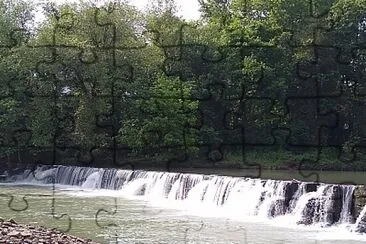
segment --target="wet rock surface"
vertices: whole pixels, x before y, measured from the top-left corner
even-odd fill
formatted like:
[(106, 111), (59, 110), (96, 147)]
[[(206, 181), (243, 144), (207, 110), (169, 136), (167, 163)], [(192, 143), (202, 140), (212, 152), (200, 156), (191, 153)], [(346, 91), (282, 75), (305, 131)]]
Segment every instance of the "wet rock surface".
[(339, 221), (341, 212), (342, 210), (342, 203), (343, 205), (342, 198), (342, 193), (343, 195), (342, 188), (338, 185), (334, 186), (333, 185), (332, 191), (333, 189), (333, 193), (330, 200), (330, 211), (326, 214), (327, 218), (326, 219), (328, 224), (333, 224)]
[(299, 184), (297, 183), (289, 183), (291, 184), (287, 184), (286, 183), (284, 191), (285, 191), (284, 197), (285, 195), (284, 205), (287, 210), (290, 206), (290, 202), (293, 198), (295, 194), (299, 187)]
[(286, 211), (285, 200), (283, 199), (276, 199), (278, 200), (274, 201), (272, 205), (270, 206), (269, 215), (268, 217), (275, 217), (280, 215), (284, 215)]
[(314, 216), (316, 212), (317, 204), (317, 200), (313, 198), (308, 201), (304, 210), (303, 211), (303, 215), (301, 220), (296, 223), (298, 224), (307, 225), (311, 225), (314, 221)]
[(309, 183), (305, 185), (305, 191), (308, 192), (316, 192), (319, 185), (318, 183)]
[(353, 194), (353, 217), (356, 219), (362, 211), (362, 210), (366, 204), (366, 190), (365, 186), (357, 186), (354, 191)]
[(62, 232), (55, 229), (51, 229), (40, 226), (34, 226), (19, 224), (12, 219), (7, 221), (0, 219), (0, 244), (5, 243), (32, 243), (47, 244), (68, 243), (91, 244), (96, 244), (91, 240), (87, 240), (70, 235)]
[(355, 229), (356, 232), (362, 233), (366, 233), (366, 216), (363, 216), (358, 224)]

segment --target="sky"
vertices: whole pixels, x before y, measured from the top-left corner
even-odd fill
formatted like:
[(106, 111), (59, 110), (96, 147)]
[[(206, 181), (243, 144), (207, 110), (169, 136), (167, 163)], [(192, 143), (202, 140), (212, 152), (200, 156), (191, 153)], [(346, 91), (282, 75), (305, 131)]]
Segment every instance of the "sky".
[[(175, 0), (179, 9), (179, 15), (183, 16), (186, 19), (193, 20), (197, 20), (199, 17), (199, 5), (198, 0)], [(131, 4), (132, 3), (141, 9), (145, 9), (143, 8), (148, 4), (149, 0), (130, 0)]]
[[(199, 5), (198, 0), (175, 0), (179, 10), (178, 15), (188, 20), (196, 20), (200, 17), (199, 10)], [(145, 7), (146, 7), (150, 0), (129, 0), (129, 2), (136, 6), (143, 11)], [(77, 2), (77, 0), (52, 0), (52, 2), (62, 3), (69, 2)], [(42, 2), (42, 0), (37, 0), (35, 1), (31, 1), (34, 2)]]

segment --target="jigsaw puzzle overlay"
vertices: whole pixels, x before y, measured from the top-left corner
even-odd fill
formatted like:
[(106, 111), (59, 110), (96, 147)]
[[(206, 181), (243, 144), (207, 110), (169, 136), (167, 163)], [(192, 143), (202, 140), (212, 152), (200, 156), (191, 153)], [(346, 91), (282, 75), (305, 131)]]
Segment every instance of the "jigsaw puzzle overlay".
[[(273, 217), (294, 210), (295, 198), (310, 192), (327, 193), (333, 205), (325, 217), (310, 207), (324, 207), (324, 202), (310, 201), (305, 210), (308, 217), (298, 221), (303, 224), (311, 224), (326, 218), (329, 225), (344, 219), (347, 214), (336, 204), (345, 204), (351, 195), (366, 196), (366, 191), (349, 186), (329, 186), (320, 189), (320, 170), (365, 170), (366, 148), (365, 76), (366, 46), (366, 1), (320, 0), (259, 1), (243, 0), (224, 1), (202, 0), (202, 21), (187, 21), (175, 15), (173, 1), (158, 1), (146, 12), (140, 11), (123, 1), (56, 5), (51, 3), (33, 6), (27, 2), (0, 1), (0, 58), (0, 138), (1, 174), (15, 175), (53, 185), (50, 194), (22, 195), (22, 207), (13, 205), (15, 196), (8, 194), (0, 194), (8, 203), (9, 211), (20, 212), (28, 210), (28, 197), (51, 198), (50, 214), (54, 220), (64, 223), (63, 232), (72, 230), (72, 215), (58, 211), (56, 184), (83, 185), (99, 167), (101, 176), (100, 188), (117, 190), (126, 182), (145, 177), (154, 179), (159, 176), (143, 175), (139, 170), (157, 169), (161, 171), (173, 172), (188, 168), (209, 170), (242, 169), (240, 177), (261, 178), (264, 170), (275, 169), (296, 170), (306, 181), (314, 181), (313, 185), (269, 183), (261, 200), (277, 195), (285, 199), (270, 211)], [(207, 178), (192, 179), (187, 175), (158, 175), (172, 186), (178, 179), (184, 186), (175, 199), (185, 199), (194, 186)], [(118, 228), (118, 224), (100, 219), (118, 214), (118, 199), (114, 198), (113, 204), (99, 209), (94, 215), (95, 223), (99, 228)], [(356, 200), (351, 222), (364, 222), (364, 218), (357, 219), (363, 208), (363, 201)], [(33, 7), (42, 8), (46, 21), (35, 24)], [(214, 199), (219, 206), (231, 199), (223, 192), (220, 199)], [(230, 188), (236, 185), (219, 178), (220, 186)], [(185, 241), (188, 233), (202, 231), (203, 224), (195, 229), (185, 231)], [(338, 184), (351, 185), (356, 182), (339, 180)], [(68, 165), (72, 170), (57, 165)], [(116, 168), (127, 172), (118, 173)]]

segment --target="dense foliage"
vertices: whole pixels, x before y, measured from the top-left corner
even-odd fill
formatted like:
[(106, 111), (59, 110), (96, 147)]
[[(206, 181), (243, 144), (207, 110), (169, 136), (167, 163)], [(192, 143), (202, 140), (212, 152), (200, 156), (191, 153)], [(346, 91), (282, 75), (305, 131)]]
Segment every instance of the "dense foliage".
[(105, 153), (110, 157), (119, 157), (116, 148), (122, 151), (123, 160), (127, 157), (165, 160), (190, 155), (191, 159), (207, 159), (213, 162), (223, 160), (223, 154), (243, 162), (239, 156), (246, 150), (249, 161), (255, 159), (258, 153), (276, 160), (273, 152), (287, 151), (283, 160), (291, 160), (294, 154), (324, 156), (329, 148), (340, 157), (348, 153), (348, 160), (354, 161), (365, 146), (363, 140), (366, 131), (364, 101), (365, 46), (366, 36), (366, 0), (324, 0), (314, 1), (292, 0), (234, 0), (228, 1), (200, 0), (202, 18), (197, 21), (188, 21), (177, 16), (174, 1), (156, 1), (144, 12), (121, 0), (101, 6), (91, 2), (60, 5), (42, 4), (45, 21), (35, 24), (35, 7), (27, 2), (0, 0), (0, 113), (1, 151), (2, 156), (19, 155), (25, 152), (57, 152), (57, 156), (72, 155), (73, 151), (93, 152), (93, 156)]

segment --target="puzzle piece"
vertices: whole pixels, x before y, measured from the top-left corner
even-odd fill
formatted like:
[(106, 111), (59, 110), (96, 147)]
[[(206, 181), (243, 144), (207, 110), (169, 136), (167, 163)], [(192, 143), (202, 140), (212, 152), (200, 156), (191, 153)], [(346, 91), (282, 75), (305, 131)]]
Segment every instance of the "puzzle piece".
[(117, 203), (117, 199), (115, 198), (114, 198), (114, 210), (112, 211), (107, 210), (103, 209), (99, 209), (96, 213), (95, 217), (95, 221), (98, 227), (103, 228), (112, 227), (116, 227), (118, 226), (114, 223), (109, 223), (106, 225), (99, 222), (99, 216), (101, 213), (105, 213), (109, 215), (113, 215), (116, 214), (118, 207)]
[(67, 214), (63, 214), (59, 216), (56, 215), (55, 208), (55, 200), (54, 191), (53, 194), (25, 194), (21, 199), (22, 204), (20, 204), (15, 196), (8, 194), (1, 194), (2, 198), (3, 197), (9, 198), (8, 205), (9, 210), (17, 212), (20, 212), (27, 211), (29, 207), (29, 203), (27, 199), (29, 197), (34, 197), (41, 198), (50, 197), (52, 198), (51, 213), (52, 217), (56, 220), (62, 219), (65, 215), (68, 219), (68, 225), (67, 229), (61, 231), (66, 232), (67, 232), (71, 230), (71, 226), (72, 222), (71, 218)]
[(56, 221), (64, 219), (67, 219), (67, 227), (68, 228), (60, 230), (63, 232), (68, 232), (71, 230), (72, 226), (72, 218), (68, 215), (70, 214), (61, 213), (63, 214), (58, 214), (57, 210), (56, 212), (56, 207), (55, 190), (55, 182), (53, 179), (52, 190), (52, 198), (51, 211), (52, 219), (53, 217)]
[(356, 64), (357, 62), (357, 66), (355, 70), (357, 77), (355, 80), (348, 83), (351, 89), (353, 89), (353, 94), (357, 97), (363, 98), (365, 95), (365, 73), (363, 68), (364, 66), (364, 59), (365, 49), (363, 48), (354, 48), (351, 52), (352, 59), (353, 59)]
[(187, 228), (185, 229), (184, 242), (186, 244), (190, 242), (186, 239), (188, 238), (188, 233), (193, 231), (197, 232), (201, 231), (204, 227), (204, 223), (202, 220), (201, 223), (200, 227), (196, 228), (198, 229), (194, 228), (193, 229), (191, 228)]
[(27, 194), (23, 196), (22, 196), (21, 200), (22, 204), (16, 203), (18, 202), (16, 197), (12, 195), (8, 194), (1, 194), (0, 196), (2, 197), (9, 198), (8, 204), (8, 208), (12, 211), (18, 212), (22, 212), (28, 210), (29, 206), (29, 203), (27, 199), (29, 197), (38, 197), (40, 198), (45, 197), (49, 197), (53, 195), (45, 194)]
[[(329, 1), (325, 0), (319, 1), (308, 0), (301, 3), (292, 4), (291, 3), (284, 3), (283, 11), (288, 14), (290, 18), (294, 18), (293, 14), (298, 16), (299, 21), (292, 24), (292, 28), (287, 30), (291, 35), (289, 44), (293, 47), (315, 47), (321, 45), (321, 41), (323, 36), (318, 34), (321, 34), (333, 31), (332, 30), (332, 25), (328, 18), (330, 14), (332, 5), (335, 1)], [(300, 26), (305, 25), (309, 27), (305, 29)], [(333, 42), (329, 45), (332, 46)], [(302, 5), (300, 8), (300, 4)]]
[[(0, 196), (4, 197), (9, 198), (8, 206), (11, 211), (21, 212), (29, 210), (29, 203), (27, 198), (31, 197), (42, 198), (50, 198), (51, 202), (50, 210), (50, 214), (54, 220), (58, 222), (60, 220), (64, 222), (65, 217), (67, 221), (67, 228), (61, 230), (64, 232), (70, 232), (72, 225), (72, 221), (71, 217), (67, 214), (58, 214), (56, 210), (56, 190), (55, 186), (57, 170), (49, 165), (47, 170), (44, 165), (40, 168), (35, 164), (32, 169), (29, 169), (29, 176), (25, 175), (24, 176), (29, 178), (30, 177), (40, 182), (48, 183), (52, 183), (52, 194), (34, 194), (32, 193), (23, 195), (21, 199), (22, 204), (20, 204), (16, 197), (10, 194), (3, 194)], [(38, 171), (39, 168), (45, 171)]]
[[(316, 47), (314, 50), (314, 56), (309, 65), (298, 64), (297, 69), (298, 77), (302, 80), (292, 85), (297, 85), (295, 91), (302, 91), (306, 93), (301, 96), (305, 96), (330, 97), (341, 97), (344, 89), (344, 80), (356, 80), (355, 73), (350, 64), (350, 59), (347, 60), (341, 56), (341, 50), (336, 48), (322, 47), (323, 48)], [(332, 93), (328, 93), (329, 90), (334, 92)], [(300, 97), (301, 95), (295, 94)]]
[[(100, 228), (117, 228), (118, 226), (118, 224), (114, 223), (108, 223), (106, 224), (101, 221), (102, 217), (102, 213), (106, 214), (108, 216), (112, 215), (112, 216), (116, 214), (118, 210), (118, 203), (117, 198), (114, 198), (114, 206), (112, 211), (102, 208), (98, 209), (95, 215), (95, 221), (96, 225)], [(115, 238), (116, 242), (117, 243), (118, 243), (119, 235), (116, 229), (116, 233), (113, 237)]]
[[(235, 1), (232, 6), (227, 2), (210, 2), (220, 14), (207, 23), (194, 25), (168, 13), (157, 16), (149, 16), (149, 20), (139, 19), (139, 14), (116, 2), (99, 7), (48, 6), (49, 22), (39, 28), (39, 40), (24, 41), (22, 28), (12, 28), (0, 35), (0, 49), (2, 59), (10, 49), (16, 53), (15, 60), (28, 55), (35, 65), (28, 69), (29, 59), (18, 77), (11, 72), (3, 75), (0, 103), (1, 148), (7, 153), (17, 152), (19, 164), (30, 158), (24, 151), (38, 151), (38, 156), (49, 164), (68, 164), (84, 166), (128, 168), (133, 171), (138, 167), (166, 166), (166, 171), (172, 171), (174, 167), (228, 167), (228, 160), (239, 168), (254, 169), (254, 175), (247, 170), (245, 177), (260, 178), (267, 162), (265, 157), (276, 158), (273, 154), (284, 151), (290, 160), (297, 159), (290, 167), (296, 168), (303, 177), (317, 183), (304, 187), (306, 192), (316, 192), (320, 178), (317, 168), (323, 169), (328, 149), (344, 162), (343, 166), (350, 170), (356, 160), (364, 160), (365, 138), (363, 129), (364, 93), (364, 55), (365, 33), (362, 1), (357, 2), (357, 12), (346, 11), (352, 1), (292, 1)], [(333, 224), (340, 219), (340, 204), (342, 193), (339, 186), (329, 186), (326, 198), (310, 199), (305, 209), (310, 217), (301, 221), (309, 224), (325, 218), (324, 223)], [(56, 173), (36, 179), (52, 185), (51, 216), (57, 221), (66, 221), (66, 233), (73, 226), (70, 215), (58, 213), (55, 193)], [(117, 223), (104, 223), (103, 219), (113, 218), (118, 212), (117, 197), (113, 207), (99, 209), (95, 215), (95, 224), (102, 229), (118, 227)], [(10, 195), (1, 195), (8, 199), (8, 208), (14, 211), (25, 211), (29, 208), (27, 195), (20, 197), (22, 206), (16, 205), (17, 197)], [(320, 213), (316, 208), (324, 208), (324, 201), (329, 201), (331, 211)], [(189, 233), (201, 231), (204, 227), (203, 223), (198, 229), (185, 229), (185, 242)], [(273, 211), (285, 212), (281, 200)], [(7, 60), (0, 67), (5, 70), (14, 62)], [(42, 153), (50, 153), (52, 158), (46, 160)], [(85, 174), (77, 184), (81, 185), (86, 179)], [(25, 50), (17, 53), (17, 49), (23, 45)], [(26, 82), (19, 82), (24, 75)], [(187, 197), (185, 188), (182, 199)], [(189, 182), (185, 181), (184, 186), (188, 188)], [(274, 193), (265, 192), (264, 197)]]

